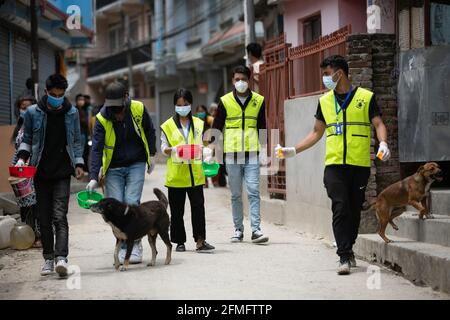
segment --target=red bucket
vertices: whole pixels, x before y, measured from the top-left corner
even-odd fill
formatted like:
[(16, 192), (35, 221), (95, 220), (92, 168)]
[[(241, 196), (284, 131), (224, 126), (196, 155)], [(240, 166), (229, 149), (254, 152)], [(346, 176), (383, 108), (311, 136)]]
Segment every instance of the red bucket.
[(200, 157), (200, 145), (194, 144), (187, 144), (183, 145), (177, 146), (177, 155), (178, 157), (186, 160), (199, 159)]
[(19, 167), (14, 166), (10, 166), (9, 168), (9, 172), (11, 176), (15, 177), (28, 178), (33, 178), (36, 172), (37, 168), (32, 166), (17, 166)]

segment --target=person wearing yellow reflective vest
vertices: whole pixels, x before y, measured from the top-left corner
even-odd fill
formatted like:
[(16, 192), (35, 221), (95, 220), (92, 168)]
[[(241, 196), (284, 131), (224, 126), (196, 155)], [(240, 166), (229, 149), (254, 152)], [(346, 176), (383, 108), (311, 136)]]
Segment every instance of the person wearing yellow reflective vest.
[(356, 266), (356, 262), (352, 249), (358, 234), (362, 206), (365, 199), (365, 191), (370, 174), (371, 158), (370, 150), (371, 136), (371, 125), (374, 126), (379, 143), (377, 155), (382, 161), (387, 161), (390, 157), (390, 153), (387, 143), (387, 131), (381, 117), (381, 111), (372, 92), (360, 87), (353, 87), (348, 78), (348, 63), (342, 56), (335, 55), (327, 58), (321, 63), (323, 74), (323, 83), (330, 91), (326, 92), (319, 100), (314, 127), (307, 137), (294, 147), (284, 148), (278, 145), (274, 151), (284, 157), (292, 157), (316, 144), (326, 132), (326, 146), (324, 182), (328, 195), (332, 201), (332, 208), (333, 214), (332, 223), (333, 231), (337, 246), (337, 253), (340, 259), (337, 271), (339, 275), (350, 274), (350, 268)]
[[(129, 205), (138, 205), (141, 199), (146, 171), (150, 174), (154, 167), (153, 157), (156, 152), (156, 143), (155, 130), (149, 114), (142, 102), (130, 99), (124, 84), (115, 81), (105, 88), (106, 98), (103, 106), (96, 116), (92, 141), (92, 148), (90, 168), (90, 181), (86, 189), (92, 191), (97, 187), (99, 179), (104, 180), (105, 196), (114, 198)], [(142, 259), (142, 245), (140, 240), (134, 244), (129, 263), (140, 263)], [(119, 255), (119, 259), (122, 264), (126, 251), (126, 244), (123, 242)]]
[(266, 129), (264, 97), (249, 89), (248, 85), (251, 73), (250, 69), (244, 66), (238, 66), (233, 70), (232, 79), (235, 90), (221, 97), (216, 116), (212, 127), (223, 132), (223, 145), (224, 157), (231, 193), (232, 213), (235, 232), (231, 238), (231, 242), (242, 242), (244, 233), (242, 193), (243, 180), (246, 186), (250, 207), (249, 213), (252, 232), (251, 238), (253, 243), (261, 243), (266, 242), (270, 239), (261, 231), (260, 204), (260, 149), (264, 157), (265, 149), (260, 146), (259, 135), (259, 129)]
[[(161, 125), (161, 151), (168, 157), (165, 184), (168, 189), (168, 197), (171, 216), (170, 233), (171, 241), (177, 244), (176, 251), (185, 252), (186, 233), (183, 219), (186, 195), (188, 195), (191, 206), (191, 217), (193, 236), (196, 246), (196, 252), (202, 253), (214, 251), (215, 247), (206, 242), (206, 231), (204, 197), (203, 189), (205, 181), (202, 165), (202, 153), (207, 154), (213, 152), (207, 148), (203, 148), (203, 142), (204, 122), (200, 118), (192, 116), (191, 107), (193, 100), (192, 93), (185, 89), (178, 89), (174, 95), (175, 114)], [(185, 158), (179, 152), (185, 152), (181, 145), (196, 145), (200, 148), (198, 154), (193, 154), (193, 159)]]

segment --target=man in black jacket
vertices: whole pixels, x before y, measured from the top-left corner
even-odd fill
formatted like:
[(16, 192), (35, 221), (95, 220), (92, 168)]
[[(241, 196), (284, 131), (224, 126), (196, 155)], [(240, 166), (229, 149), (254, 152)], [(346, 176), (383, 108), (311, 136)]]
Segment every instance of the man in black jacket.
[[(64, 96), (68, 85), (66, 79), (61, 75), (55, 74), (48, 77), (46, 81), (46, 93), (37, 104), (29, 107), (24, 116), (24, 136), (18, 150), (18, 160), (15, 166), (22, 166), (27, 162), (32, 166), (36, 166), (37, 170), (34, 181), (37, 201), (37, 208), (40, 224), (43, 249), (43, 254), (45, 261), (41, 271), (41, 275), (47, 275), (53, 273), (56, 257), (56, 272), (63, 277), (67, 275), (68, 238), (69, 230), (67, 218), (71, 176), (75, 175), (78, 180), (84, 176), (79, 117), (78, 111)], [(53, 225), (55, 226), (56, 236), (56, 242), (53, 231)]]
[[(106, 196), (114, 198), (129, 205), (136, 205), (140, 203), (145, 177), (145, 166), (149, 167), (146, 172), (151, 173), (154, 167), (153, 158), (156, 152), (155, 130), (151, 119), (144, 105), (140, 102), (129, 98), (126, 88), (120, 82), (113, 82), (106, 87), (106, 97), (104, 105), (96, 116), (96, 121), (93, 134), (90, 173), (91, 180), (87, 186), (87, 190), (94, 190), (98, 185), (98, 180), (104, 178)], [(142, 263), (142, 242), (136, 241), (130, 259), (130, 263)], [(123, 263), (127, 247), (123, 245), (119, 255), (119, 260)]]

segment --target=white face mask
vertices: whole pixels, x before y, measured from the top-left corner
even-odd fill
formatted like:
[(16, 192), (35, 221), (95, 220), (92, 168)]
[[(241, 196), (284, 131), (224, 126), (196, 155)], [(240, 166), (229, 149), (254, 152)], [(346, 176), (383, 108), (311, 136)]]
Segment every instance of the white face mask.
[(334, 90), (336, 87), (340, 79), (340, 76), (337, 81), (333, 81), (333, 77), (336, 73), (332, 74), (334, 75), (327, 76), (323, 76), (323, 81), (324, 85), (327, 89)]
[(248, 83), (245, 81), (240, 80), (236, 82), (235, 85), (236, 90), (240, 93), (245, 93), (247, 91), (248, 87)]

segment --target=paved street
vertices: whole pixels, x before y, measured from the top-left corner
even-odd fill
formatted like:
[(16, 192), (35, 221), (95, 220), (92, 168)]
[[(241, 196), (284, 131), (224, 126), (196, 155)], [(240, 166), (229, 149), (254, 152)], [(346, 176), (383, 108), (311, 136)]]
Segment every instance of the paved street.
[[(38, 275), (42, 261), (40, 250), (35, 249), (19, 252), (8, 250), (0, 250), (0, 265), (4, 265), (0, 272), (0, 299), (389, 299), (448, 299), (449, 296), (433, 292), (430, 288), (418, 287), (383, 267), (380, 276), (380, 289), (367, 289), (367, 271), (368, 263), (359, 260), (359, 267), (349, 276), (338, 277), (335, 272), (337, 261), (334, 249), (322, 241), (312, 239), (285, 227), (265, 223), (262, 228), (271, 238), (269, 245), (253, 245), (250, 241), (249, 223), (246, 219), (246, 236), (244, 243), (234, 244), (229, 243), (232, 228), (228, 189), (205, 189), (207, 216), (207, 240), (217, 248), (214, 254), (197, 254), (192, 237), (187, 244), (187, 252), (181, 253), (173, 251), (172, 262), (169, 266), (163, 265), (165, 248), (159, 237), (157, 242), (159, 254), (156, 267), (146, 267), (151, 254), (148, 242), (144, 240), (144, 264), (132, 265), (127, 272), (116, 272), (112, 266), (113, 259), (114, 239), (110, 228), (100, 216), (78, 207), (74, 196), (71, 200), (69, 217), (70, 231), (70, 249), (69, 264), (78, 266), (81, 272), (79, 278), (75, 275), (66, 280), (58, 279), (56, 275), (45, 277)], [(165, 166), (158, 165), (153, 175), (146, 180), (144, 200), (153, 199), (152, 188), (156, 186), (166, 191), (163, 185)], [(188, 233), (191, 233), (188, 205), (185, 219)], [(77, 283), (82, 287), (72, 289)]]

